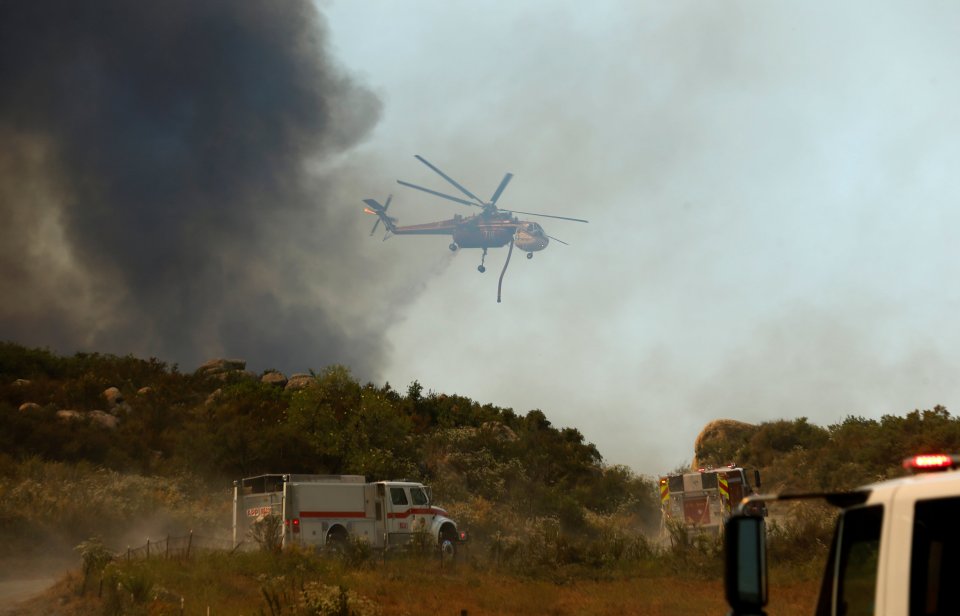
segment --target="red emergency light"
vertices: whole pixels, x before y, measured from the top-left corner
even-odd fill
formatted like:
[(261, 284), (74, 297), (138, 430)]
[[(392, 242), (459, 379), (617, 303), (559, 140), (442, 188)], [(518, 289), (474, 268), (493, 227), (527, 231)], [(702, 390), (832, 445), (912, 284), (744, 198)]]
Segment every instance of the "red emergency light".
[(300, 519), (295, 517), (292, 521), (293, 532), (296, 533), (300, 532)]
[(949, 470), (955, 468), (960, 460), (960, 456), (944, 454), (922, 454), (908, 458), (903, 461), (903, 467), (915, 473), (922, 472), (929, 472)]

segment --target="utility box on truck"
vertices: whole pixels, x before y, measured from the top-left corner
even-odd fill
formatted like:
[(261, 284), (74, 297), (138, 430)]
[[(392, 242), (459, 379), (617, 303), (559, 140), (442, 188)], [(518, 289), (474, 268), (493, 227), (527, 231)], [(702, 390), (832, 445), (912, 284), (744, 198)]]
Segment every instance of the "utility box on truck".
[[(818, 616), (863, 614), (894, 616), (960, 615), (960, 494), (959, 455), (921, 455), (906, 459), (903, 464), (915, 475), (867, 485), (848, 492), (780, 494), (749, 497), (742, 504), (820, 498), (840, 508), (822, 580), (819, 598), (815, 612)], [(733, 616), (762, 614), (767, 600), (767, 563), (765, 521), (738, 511), (728, 522), (726, 528), (726, 596)]]
[(445, 510), (430, 503), (430, 489), (419, 483), (403, 481), (366, 482), (364, 476), (348, 475), (324, 475), (272, 474), (242, 479), (234, 483), (233, 535), (235, 544), (242, 542), (253, 524), (267, 516), (276, 516), (283, 522), (282, 545), (335, 546), (353, 538), (368, 542), (372, 547), (386, 549), (407, 543), (418, 533), (423, 533), (448, 553), (455, 552), (456, 544), (466, 540), (466, 534), (460, 532)]

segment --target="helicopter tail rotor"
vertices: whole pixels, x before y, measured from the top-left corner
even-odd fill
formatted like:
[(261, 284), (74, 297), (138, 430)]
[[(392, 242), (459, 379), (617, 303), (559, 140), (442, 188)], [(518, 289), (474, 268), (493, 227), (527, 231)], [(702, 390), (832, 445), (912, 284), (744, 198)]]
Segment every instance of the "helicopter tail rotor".
[(394, 231), (397, 219), (389, 216), (386, 213), (392, 199), (391, 194), (384, 205), (380, 205), (375, 199), (365, 199), (364, 203), (368, 206), (363, 209), (365, 213), (377, 215), (378, 217), (369, 235), (373, 235), (382, 221), (387, 230), (388, 234)]

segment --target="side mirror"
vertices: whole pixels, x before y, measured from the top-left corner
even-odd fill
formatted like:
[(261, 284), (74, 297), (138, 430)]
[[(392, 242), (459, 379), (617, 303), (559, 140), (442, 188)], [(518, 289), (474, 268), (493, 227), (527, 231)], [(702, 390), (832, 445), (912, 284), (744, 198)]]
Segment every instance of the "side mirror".
[(754, 469), (754, 482), (756, 489), (760, 490), (759, 489), (761, 486), (761, 480), (760, 473), (759, 469)]
[(763, 518), (748, 516), (733, 516), (725, 523), (725, 589), (727, 601), (732, 609), (731, 615), (764, 614), (762, 608), (767, 604), (767, 570), (765, 536), (765, 523)]

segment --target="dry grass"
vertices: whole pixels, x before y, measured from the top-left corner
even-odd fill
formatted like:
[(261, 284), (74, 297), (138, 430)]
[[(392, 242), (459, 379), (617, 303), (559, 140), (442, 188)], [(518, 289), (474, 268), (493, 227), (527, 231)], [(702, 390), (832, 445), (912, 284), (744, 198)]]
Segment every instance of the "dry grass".
[[(351, 570), (330, 562), (273, 563), (253, 557), (233, 559), (218, 556), (186, 562), (157, 561), (149, 568), (157, 588), (163, 589), (165, 598), (125, 608), (123, 613), (180, 614), (179, 596), (184, 596), (184, 614), (216, 614), (271, 614), (262, 590), (266, 587), (275, 590), (285, 614), (304, 614), (294, 609), (299, 589), (313, 580), (334, 587), (341, 587), (375, 604), (382, 616), (460, 615), (464, 609), (469, 615), (537, 616), (642, 614), (647, 615), (717, 615), (727, 613), (720, 579), (698, 580), (674, 576), (623, 573), (609, 580), (568, 579), (560, 583), (542, 579), (525, 579), (514, 574), (479, 570), (464, 564), (441, 571), (436, 561), (399, 560)], [(23, 610), (20, 614), (60, 613), (82, 616), (108, 614), (105, 603), (90, 592), (81, 598), (76, 591), (80, 576), (78, 572)], [(813, 613), (818, 583), (812, 580), (797, 580), (781, 583), (774, 576), (769, 616), (796, 616)]]
[[(671, 577), (626, 577), (604, 581), (578, 580), (559, 585), (544, 580), (526, 580), (494, 573), (476, 572), (459, 572), (438, 577), (424, 572), (406, 575), (398, 579), (387, 578), (378, 570), (350, 575), (348, 584), (380, 605), (384, 616), (415, 616), (421, 614), (460, 614), (463, 609), (469, 614), (494, 614), (508, 616), (562, 616), (566, 615), (603, 616), (638, 614), (654, 616), (711, 614), (715, 616), (728, 612), (720, 580), (703, 581)], [(796, 616), (813, 613), (816, 598), (817, 582), (805, 580), (774, 589), (774, 600), (767, 611), (770, 616)]]

